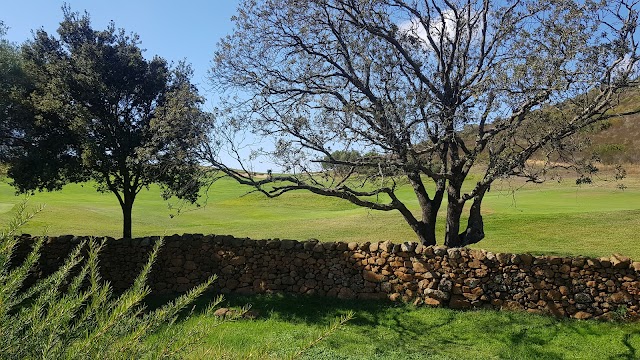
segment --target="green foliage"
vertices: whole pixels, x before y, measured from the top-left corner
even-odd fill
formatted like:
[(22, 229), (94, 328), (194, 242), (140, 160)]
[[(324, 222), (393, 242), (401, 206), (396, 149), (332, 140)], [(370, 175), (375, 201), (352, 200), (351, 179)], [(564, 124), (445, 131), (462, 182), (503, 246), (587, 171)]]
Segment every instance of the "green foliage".
[[(0, 236), (0, 359), (82, 359), (109, 358), (145, 358), (177, 357), (202, 336), (200, 332), (190, 332), (190, 337), (178, 338), (174, 337), (169, 341), (151, 344), (145, 341), (150, 335), (161, 330), (166, 333), (172, 333), (172, 328), (181, 311), (209, 288), (215, 276), (169, 303), (153, 311), (145, 311), (142, 301), (151, 291), (145, 283), (161, 245), (161, 241), (156, 242), (147, 262), (130, 288), (120, 295), (113, 294), (109, 283), (102, 281), (98, 268), (98, 255), (103, 244), (94, 240), (78, 245), (56, 272), (32, 285), (25, 286), (25, 282), (37, 261), (44, 239), (39, 239), (25, 260), (18, 264), (11, 262), (19, 239), (14, 236), (18, 228), (31, 217), (26, 211), (26, 204), (22, 203), (13, 222)], [(221, 297), (206, 308), (202, 316), (210, 316)], [(82, 249), (87, 249), (85, 256)]]
[(330, 170), (344, 173), (348, 172), (351, 167), (347, 164), (335, 164), (338, 163), (349, 163), (358, 161), (362, 157), (360, 153), (356, 150), (336, 150), (331, 153), (331, 156), (325, 156), (322, 163), (322, 168), (325, 170)]
[(145, 59), (137, 35), (129, 35), (112, 23), (104, 30), (93, 30), (88, 14), (81, 15), (64, 7), (64, 18), (58, 30), (58, 38), (41, 30), (37, 31), (33, 40), (22, 47), (23, 67), (30, 81), (27, 97), (30, 112), (24, 116), (25, 129), (20, 132), (22, 145), (10, 160), (9, 175), (20, 192), (39, 190), (59, 190), (65, 183), (95, 179), (99, 191), (114, 193), (122, 208), (124, 219), (123, 236), (131, 237), (131, 208), (139, 191), (153, 183), (161, 184), (165, 197), (175, 196), (192, 202), (196, 201), (201, 183), (200, 178), (201, 170), (195, 150), (207, 134), (211, 118), (199, 109), (204, 100), (190, 80), (193, 70), (183, 62), (171, 67), (163, 58)]
[(24, 103), (24, 92), (28, 83), (26, 76), (22, 69), (22, 62), (20, 56), (19, 49), (13, 44), (5, 40), (4, 36), (6, 29), (3, 23), (0, 20), (0, 161), (4, 163), (12, 146), (14, 146), (23, 127), (23, 122), (25, 110)]
[(602, 143), (604, 144), (599, 144), (593, 147), (592, 152), (595, 157), (600, 161), (606, 164), (611, 164), (616, 162), (616, 159), (625, 154), (627, 148), (624, 144), (610, 143)]

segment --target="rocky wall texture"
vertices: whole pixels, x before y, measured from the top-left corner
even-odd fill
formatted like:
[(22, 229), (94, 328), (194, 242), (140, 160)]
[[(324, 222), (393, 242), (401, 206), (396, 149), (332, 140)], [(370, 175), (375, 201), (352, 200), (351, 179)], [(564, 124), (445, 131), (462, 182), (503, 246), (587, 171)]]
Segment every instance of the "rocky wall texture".
[[(639, 311), (640, 289), (639, 277), (640, 263), (619, 255), (598, 259), (578, 257), (534, 256), (527, 254), (510, 254), (463, 248), (427, 247), (413, 243), (355, 243), (282, 240), (256, 240), (214, 235), (184, 235), (167, 237), (149, 279), (153, 292), (158, 294), (184, 292), (214, 274), (220, 276), (213, 289), (225, 293), (232, 292), (246, 294), (279, 292), (344, 298), (371, 299), (387, 298), (431, 306), (442, 306), (460, 309), (477, 308), (492, 308), (547, 313), (562, 317), (610, 319), (622, 315), (636, 317)], [(117, 292), (129, 286), (144, 264), (157, 237), (133, 239), (108, 239), (100, 257), (102, 276), (112, 283)], [(53, 272), (63, 261), (66, 255), (85, 238), (69, 236), (47, 238), (36, 274), (42, 276)], [(23, 235), (24, 243), (18, 252), (17, 258), (23, 257), (31, 239)]]

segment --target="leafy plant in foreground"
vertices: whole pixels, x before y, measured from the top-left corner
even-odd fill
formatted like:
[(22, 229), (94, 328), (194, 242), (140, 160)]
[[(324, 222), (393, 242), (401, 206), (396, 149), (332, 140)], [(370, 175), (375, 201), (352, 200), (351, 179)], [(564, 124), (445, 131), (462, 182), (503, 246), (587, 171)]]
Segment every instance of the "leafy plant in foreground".
[[(31, 217), (24, 203), (19, 206), (16, 217), (0, 235), (0, 358), (7, 359), (41, 358), (45, 359), (94, 358), (154, 358), (177, 357), (199, 338), (198, 334), (192, 334), (188, 337), (172, 337), (172, 341), (150, 343), (144, 340), (151, 334), (167, 326), (166, 332), (171, 333), (171, 328), (181, 312), (208, 288), (214, 280), (214, 276), (173, 301), (153, 311), (146, 312), (142, 301), (150, 292), (146, 280), (161, 246), (161, 242), (156, 242), (147, 262), (131, 287), (120, 295), (114, 295), (109, 283), (101, 279), (98, 269), (98, 255), (104, 243), (94, 240), (83, 242), (76, 247), (57, 271), (31, 286), (23, 288), (32, 268), (36, 265), (43, 243), (42, 237), (33, 244), (33, 249), (20, 264), (12, 264), (18, 240), (15, 236), (17, 229)], [(217, 298), (205, 311), (204, 316), (212, 314), (215, 307), (223, 299)], [(85, 255), (82, 250), (87, 249)]]

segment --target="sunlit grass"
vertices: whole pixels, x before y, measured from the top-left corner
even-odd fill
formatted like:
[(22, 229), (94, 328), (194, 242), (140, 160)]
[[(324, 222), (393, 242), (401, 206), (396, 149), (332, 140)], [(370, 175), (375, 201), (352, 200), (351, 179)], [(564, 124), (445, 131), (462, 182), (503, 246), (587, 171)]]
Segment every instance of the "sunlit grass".
[[(495, 184), (487, 195), (483, 207), (486, 239), (474, 246), (494, 251), (511, 252), (524, 252), (602, 256), (617, 252), (640, 259), (640, 244), (635, 240), (640, 223), (640, 176), (634, 174), (625, 181), (626, 190), (618, 189), (615, 183), (600, 181), (592, 185), (577, 186), (571, 179), (561, 182), (550, 182), (540, 185), (526, 185), (513, 181)], [(262, 238), (318, 239), (322, 241), (415, 241), (415, 236), (398, 212), (380, 212), (357, 207), (341, 199), (322, 197), (305, 192), (291, 192), (273, 200), (257, 193), (246, 194), (252, 189), (237, 184), (231, 180), (225, 179), (215, 183), (201, 200), (201, 207), (186, 205), (178, 212), (179, 201), (171, 201), (172, 208), (161, 198), (157, 186), (142, 191), (134, 204), (133, 217), (133, 236), (193, 233), (229, 234), (241, 237)], [(70, 234), (120, 237), (121, 231), (121, 210), (114, 195), (107, 193), (97, 193), (91, 184), (71, 184), (59, 192), (36, 193), (30, 201), (35, 204), (46, 204), (45, 210), (25, 228), (25, 232), (51, 235)], [(1, 183), (0, 188), (0, 222), (10, 218), (13, 206), (21, 200), (7, 183)], [(409, 186), (403, 186), (398, 194), (416, 212), (418, 205)], [(443, 220), (437, 226), (441, 237), (444, 230)]]

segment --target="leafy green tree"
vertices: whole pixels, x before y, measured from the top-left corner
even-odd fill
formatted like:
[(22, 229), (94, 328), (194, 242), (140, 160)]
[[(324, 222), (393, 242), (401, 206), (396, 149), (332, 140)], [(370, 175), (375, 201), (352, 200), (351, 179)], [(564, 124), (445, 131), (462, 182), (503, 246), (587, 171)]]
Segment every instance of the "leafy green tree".
[(20, 52), (18, 47), (4, 39), (6, 28), (1, 20), (0, 22), (0, 162), (5, 162), (10, 151), (19, 139), (21, 131), (24, 125), (21, 121), (27, 108), (23, 106), (24, 98), (24, 92), (28, 85), (28, 80), (22, 68)]
[[(540, 182), (549, 168), (575, 162), (572, 135), (598, 121), (619, 115), (614, 108), (621, 90), (633, 86), (639, 77), (638, 0), (593, 1), (520, 0), (506, 1), (472, 0), (383, 0), (361, 1), (339, 0), (243, 0), (235, 20), (235, 30), (218, 44), (211, 73), (212, 84), (230, 95), (219, 128), (230, 133), (219, 138), (238, 139), (244, 130), (273, 140), (276, 145), (268, 154), (287, 174), (262, 180), (236, 168), (252, 168), (244, 160), (243, 166), (222, 162), (214, 143), (208, 157), (213, 166), (272, 197), (297, 189), (344, 199), (360, 206), (382, 211), (399, 211), (423, 244), (436, 244), (436, 223), (441, 207), (446, 207), (445, 246), (462, 246), (480, 241), (485, 235), (481, 207), (485, 195), (495, 180), (512, 176)], [(420, 209), (416, 212), (397, 194), (398, 184), (410, 184)], [(331, 155), (335, 149), (353, 149), (378, 155), (342, 160)], [(481, 159), (481, 177), (469, 185), (469, 172)], [(321, 164), (333, 164), (354, 170), (339, 173), (323, 171)], [(370, 173), (381, 174), (376, 182), (364, 181), (359, 176)], [(460, 221), (465, 210), (469, 216), (466, 226)], [(542, 161), (528, 162), (534, 155)]]
[(82, 15), (65, 7), (63, 20), (60, 24), (57, 37), (38, 29), (33, 40), (22, 46), (23, 68), (30, 81), (27, 98), (30, 111), (25, 130), (20, 133), (23, 146), (10, 159), (9, 175), (18, 191), (57, 190), (67, 183), (95, 179), (98, 191), (111, 192), (117, 197), (123, 213), (123, 237), (131, 237), (132, 208), (137, 194), (152, 183), (161, 184), (164, 198), (174, 196), (195, 203), (201, 184), (200, 176), (201, 168), (193, 150), (209, 131), (210, 117), (201, 111), (202, 98), (190, 80), (193, 71), (183, 62), (171, 67), (164, 59), (156, 56), (148, 61), (143, 55), (137, 35), (128, 34), (111, 23), (106, 30), (93, 30), (87, 13)]

